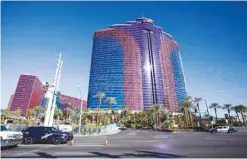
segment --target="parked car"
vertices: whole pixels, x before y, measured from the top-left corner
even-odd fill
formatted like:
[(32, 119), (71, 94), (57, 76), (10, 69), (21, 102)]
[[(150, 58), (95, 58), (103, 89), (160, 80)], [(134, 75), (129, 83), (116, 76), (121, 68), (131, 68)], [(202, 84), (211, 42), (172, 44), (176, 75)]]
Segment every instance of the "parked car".
[(32, 126), (30, 127), (29, 127), (23, 131), (23, 143), (25, 144), (42, 143), (48, 143), (57, 144), (66, 143), (71, 140), (73, 140), (73, 133), (69, 132), (64, 132), (60, 131), (54, 127), (38, 126)]
[(228, 126), (219, 126), (215, 129), (217, 129), (217, 132), (221, 132), (226, 133), (229, 131), (230, 127)]
[(0, 135), (1, 143), (1, 148), (12, 147), (16, 146), (22, 142), (22, 138), (23, 136), (21, 132), (19, 132), (9, 131), (4, 125), (0, 125), (1, 127)]
[(122, 130), (126, 130), (128, 128), (125, 126), (120, 126), (119, 129)]
[(218, 132), (221, 133), (230, 133), (237, 132), (237, 130), (228, 126), (210, 126), (212, 127), (208, 129), (209, 132), (214, 133)]

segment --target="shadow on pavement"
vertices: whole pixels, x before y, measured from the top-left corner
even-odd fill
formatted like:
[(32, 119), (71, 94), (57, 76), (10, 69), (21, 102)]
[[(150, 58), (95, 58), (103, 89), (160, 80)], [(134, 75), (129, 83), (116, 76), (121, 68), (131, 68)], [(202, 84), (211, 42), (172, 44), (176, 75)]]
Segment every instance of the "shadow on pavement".
[(42, 152), (36, 152), (37, 156), (27, 156), (29, 155), (23, 156), (13, 156), (15, 157), (9, 156), (3, 156), (0, 158), (102, 158), (100, 157), (107, 158), (122, 158), (120, 157), (127, 158), (125, 157), (132, 158), (137, 157), (158, 158), (172, 158), (176, 157), (176, 158), (180, 157), (184, 157), (186, 156), (182, 156), (171, 154), (163, 153), (147, 151), (136, 151), (136, 153), (125, 153), (118, 155), (112, 155), (107, 153), (97, 152), (88, 152), (90, 153), (94, 155), (95, 156), (89, 155), (60, 155), (55, 156)]

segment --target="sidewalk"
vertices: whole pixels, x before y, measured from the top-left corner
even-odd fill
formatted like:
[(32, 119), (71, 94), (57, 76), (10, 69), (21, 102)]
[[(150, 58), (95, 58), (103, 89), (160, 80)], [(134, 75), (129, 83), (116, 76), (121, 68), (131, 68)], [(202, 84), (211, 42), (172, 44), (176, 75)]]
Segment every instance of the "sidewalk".
[(74, 136), (78, 137), (79, 136), (83, 137), (94, 136), (100, 136), (111, 135), (119, 133), (121, 130), (115, 130), (117, 131), (105, 133), (99, 134), (85, 135), (77, 135), (79, 134), (75, 135)]

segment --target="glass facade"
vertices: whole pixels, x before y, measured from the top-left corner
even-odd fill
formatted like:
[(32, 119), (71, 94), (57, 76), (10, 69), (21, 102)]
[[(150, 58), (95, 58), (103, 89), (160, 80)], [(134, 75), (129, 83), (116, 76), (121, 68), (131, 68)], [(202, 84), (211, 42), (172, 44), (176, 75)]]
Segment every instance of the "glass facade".
[(185, 86), (184, 76), (183, 73), (182, 66), (180, 58), (180, 52), (179, 54), (178, 50), (174, 50), (171, 55), (171, 58), (173, 69), (174, 78), (175, 82), (176, 92), (178, 103), (180, 103), (186, 98), (187, 94)]
[[(146, 18), (139, 18), (135, 21), (128, 21), (124, 24), (117, 24), (113, 25), (109, 28), (97, 31), (94, 35), (94, 40), (92, 56), (90, 77), (89, 84), (88, 107), (91, 108), (96, 108), (98, 105), (98, 99), (94, 96), (99, 92), (104, 92), (107, 96), (111, 96), (116, 98), (118, 104), (111, 106), (115, 109), (119, 109), (123, 106), (136, 110), (141, 110), (150, 107), (154, 104), (162, 104), (170, 110), (172, 111), (176, 111), (180, 101), (184, 99), (186, 95), (186, 91), (184, 82), (183, 73), (181, 75), (181, 63), (179, 58), (173, 54), (175, 49), (179, 53), (179, 48), (175, 41), (173, 41), (171, 36), (163, 31), (163, 29), (155, 25), (153, 20)], [(108, 108), (107, 103), (103, 102), (101, 108)]]
[[(94, 40), (94, 43), (92, 59), (91, 70), (89, 86), (89, 98), (90, 96), (89, 105), (92, 107), (89, 107), (93, 109), (98, 107), (99, 101), (95, 95), (99, 92), (104, 92), (107, 96), (111, 97), (115, 97), (117, 100), (117, 104), (113, 105), (111, 109), (117, 109), (122, 107), (124, 103), (123, 100), (123, 83), (124, 79), (123, 70), (123, 50), (121, 46), (117, 40), (111, 37), (101, 37)], [(101, 109), (105, 109), (109, 107), (105, 99), (102, 100)]]
[(13, 111), (19, 108), (20, 109), (22, 110), (22, 115), (25, 115), (27, 110), (30, 109), (31, 109), (41, 104), (42, 99), (44, 95), (44, 90), (42, 82), (35, 76), (31, 75), (21, 75), (19, 79), (15, 93), (13, 99), (10, 109), (12, 111)]

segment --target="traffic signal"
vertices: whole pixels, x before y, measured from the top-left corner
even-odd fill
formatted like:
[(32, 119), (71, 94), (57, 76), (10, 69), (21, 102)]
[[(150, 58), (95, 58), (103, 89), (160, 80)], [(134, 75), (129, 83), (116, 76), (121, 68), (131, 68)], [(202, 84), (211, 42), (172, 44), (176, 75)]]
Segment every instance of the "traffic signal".
[(211, 116), (209, 117), (210, 121), (213, 121), (213, 117)]
[(197, 108), (193, 109), (195, 110), (195, 113), (197, 113)]
[(228, 119), (228, 114), (223, 114), (225, 115), (225, 119)]

